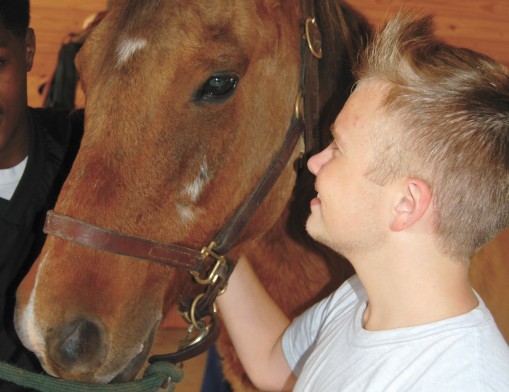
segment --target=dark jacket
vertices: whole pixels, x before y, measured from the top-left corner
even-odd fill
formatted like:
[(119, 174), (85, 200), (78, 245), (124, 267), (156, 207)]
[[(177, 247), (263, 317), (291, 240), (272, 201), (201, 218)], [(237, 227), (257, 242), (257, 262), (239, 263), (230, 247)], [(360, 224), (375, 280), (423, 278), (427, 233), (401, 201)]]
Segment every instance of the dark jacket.
[[(53, 207), (62, 185), (69, 172), (79, 147), (83, 131), (83, 111), (72, 112), (52, 109), (29, 109), (31, 136), (27, 165), (20, 181), (10, 201), (0, 199), (0, 360), (30, 370), (40, 371), (40, 366), (35, 356), (23, 347), (14, 330), (13, 319), (16, 289), (39, 253), (45, 238), (42, 231), (46, 211)], [(22, 390), (13, 384), (0, 381), (0, 391), (5, 392)]]

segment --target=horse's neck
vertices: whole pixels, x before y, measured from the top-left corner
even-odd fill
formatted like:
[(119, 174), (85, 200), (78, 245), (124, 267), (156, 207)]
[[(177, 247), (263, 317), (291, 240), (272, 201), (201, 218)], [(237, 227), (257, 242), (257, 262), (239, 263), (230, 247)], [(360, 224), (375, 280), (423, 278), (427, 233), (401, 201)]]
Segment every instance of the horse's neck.
[[(288, 209), (273, 227), (261, 237), (243, 246), (242, 251), (249, 259), (268, 292), (286, 313), (293, 317), (297, 315), (306, 308), (338, 287), (352, 272), (350, 265), (341, 257), (310, 239), (305, 232), (304, 224), (297, 226), (293, 225), (289, 231), (290, 218)], [(307, 277), (313, 277), (309, 281)]]

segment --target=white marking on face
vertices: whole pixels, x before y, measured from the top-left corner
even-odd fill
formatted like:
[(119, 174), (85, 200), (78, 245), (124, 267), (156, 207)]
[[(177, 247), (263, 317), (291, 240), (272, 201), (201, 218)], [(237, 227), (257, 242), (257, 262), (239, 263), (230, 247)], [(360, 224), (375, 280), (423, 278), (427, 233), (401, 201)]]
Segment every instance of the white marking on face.
[(183, 222), (189, 222), (193, 220), (194, 218), (194, 213), (192, 209), (190, 207), (179, 204), (177, 204), (177, 211), (181, 218)]
[(17, 332), (24, 345), (30, 350), (37, 354), (39, 360), (43, 363), (46, 361), (43, 355), (46, 346), (42, 331), (35, 315), (35, 306), (36, 294), (40, 273), (46, 260), (46, 256), (41, 262), (38, 269), (33, 289), (30, 295), (29, 301), (21, 316), (20, 323), (17, 324)]
[(190, 183), (186, 185), (180, 194), (187, 201), (181, 201), (176, 204), (177, 211), (183, 221), (187, 223), (191, 221), (195, 218), (195, 212), (192, 206), (189, 205), (189, 202), (193, 203), (197, 202), (202, 192), (204, 187), (210, 180), (210, 175), (208, 171), (208, 165), (204, 160), (200, 166), (198, 174), (194, 180)]
[(200, 166), (198, 175), (193, 182), (189, 184), (185, 187), (183, 191), (183, 195), (188, 197), (193, 202), (197, 201), (202, 191), (205, 184), (210, 180), (208, 170), (208, 164), (204, 161)]
[(138, 51), (144, 48), (147, 44), (147, 40), (143, 38), (135, 38), (131, 39), (127, 39), (120, 43), (117, 49), (118, 63), (119, 66), (125, 63)]

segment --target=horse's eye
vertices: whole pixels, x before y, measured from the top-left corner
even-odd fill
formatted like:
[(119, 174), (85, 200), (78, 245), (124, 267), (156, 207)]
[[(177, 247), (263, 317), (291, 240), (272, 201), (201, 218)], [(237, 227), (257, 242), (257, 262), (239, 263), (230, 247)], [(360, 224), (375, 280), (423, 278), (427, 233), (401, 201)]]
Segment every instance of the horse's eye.
[(238, 81), (238, 77), (233, 74), (217, 74), (212, 76), (202, 85), (201, 89), (197, 95), (197, 99), (203, 101), (213, 102), (217, 102), (222, 101), (228, 98), (234, 91), (237, 85)]

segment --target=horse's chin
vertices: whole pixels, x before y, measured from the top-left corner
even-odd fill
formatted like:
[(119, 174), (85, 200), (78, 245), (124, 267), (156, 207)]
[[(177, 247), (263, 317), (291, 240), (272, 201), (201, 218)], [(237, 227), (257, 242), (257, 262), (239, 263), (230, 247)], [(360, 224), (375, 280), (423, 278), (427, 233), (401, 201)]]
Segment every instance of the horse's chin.
[(115, 376), (111, 383), (115, 383), (128, 382), (134, 380), (136, 376), (142, 368), (150, 352), (155, 334), (156, 328), (154, 328), (150, 333), (147, 338), (143, 345), (143, 349), (133, 358), (131, 360), (119, 374)]

